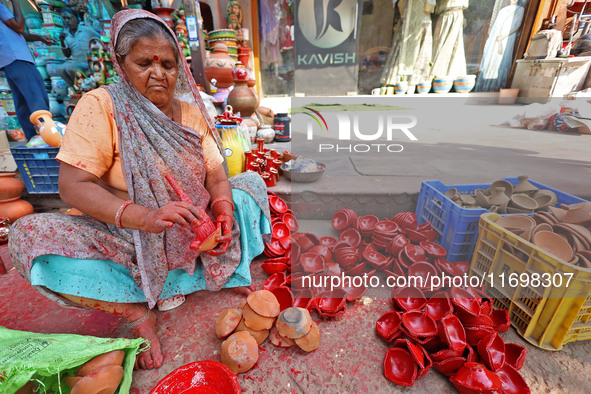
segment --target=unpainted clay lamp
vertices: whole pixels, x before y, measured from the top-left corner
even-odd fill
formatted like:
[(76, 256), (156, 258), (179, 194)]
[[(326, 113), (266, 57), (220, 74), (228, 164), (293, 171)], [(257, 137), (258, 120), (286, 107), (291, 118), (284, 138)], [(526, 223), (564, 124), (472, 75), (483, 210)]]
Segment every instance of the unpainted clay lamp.
[(69, 380), (76, 383), (71, 390), (71, 394), (96, 394), (104, 392), (107, 393), (114, 393), (119, 385), (123, 377), (123, 368), (119, 365), (108, 365), (97, 369), (76, 381), (77, 380)]
[(242, 310), (234, 308), (232, 309), (227, 309), (220, 314), (217, 319), (215, 328), (216, 336), (220, 339), (225, 338), (228, 336), (236, 329), (242, 318)]
[(275, 321), (275, 317), (265, 317), (260, 315), (253, 311), (251, 307), (248, 304), (243, 307), (242, 313), (244, 318), (244, 322), (247, 327), (255, 331), (268, 330), (273, 327)]
[(319, 342), (320, 334), (319, 329), (316, 323), (312, 321), (312, 325), (309, 332), (305, 335), (299, 338), (294, 339), (296, 345), (306, 352), (310, 352), (316, 350), (319, 346)]
[(242, 319), (237, 327), (236, 326), (235, 332), (239, 332), (244, 331), (248, 332), (256, 341), (257, 345), (261, 345), (267, 338), (269, 335), (270, 330), (266, 329), (262, 330), (255, 330), (251, 329), (245, 325), (244, 319)]
[[(190, 245), (190, 249), (196, 251), (201, 251), (199, 252), (210, 250), (216, 247), (218, 243), (217, 243), (216, 238), (222, 235), (221, 223), (214, 224), (204, 212), (201, 224), (198, 226), (193, 223), (189, 224), (195, 233), (195, 237)], [(168, 173), (165, 177), (181, 201), (193, 205), (191, 198), (184, 192), (176, 180), (170, 175)]]
[(274, 294), (267, 290), (261, 290), (251, 293), (247, 298), (247, 303), (250, 308), (257, 314), (261, 316), (266, 317), (273, 318), (278, 316), (280, 312), (280, 305), (276, 298)]
[(241, 331), (233, 334), (226, 340), (222, 343), (221, 362), (229, 368), (234, 374), (246, 372), (252, 368), (258, 360), (259, 355), (257, 342), (248, 331)]
[(293, 339), (285, 338), (280, 335), (279, 334), (276, 327), (274, 326), (270, 331), (269, 335), (269, 339), (275, 346), (280, 347), (287, 348), (292, 346), (295, 345), (295, 341)]
[(307, 309), (295, 307), (292, 307), (282, 311), (277, 320), (276, 325), (278, 333), (283, 337), (294, 339), (301, 338), (310, 332), (313, 322), (309, 312)]

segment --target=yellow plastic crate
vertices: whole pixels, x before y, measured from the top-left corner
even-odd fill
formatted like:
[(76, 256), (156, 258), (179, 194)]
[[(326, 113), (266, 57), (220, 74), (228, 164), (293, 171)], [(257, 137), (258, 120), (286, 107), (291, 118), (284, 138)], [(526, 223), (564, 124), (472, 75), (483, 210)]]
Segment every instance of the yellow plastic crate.
[[(470, 275), (482, 277), (487, 292), (494, 300), (495, 307), (509, 309), (512, 324), (521, 336), (536, 346), (548, 350), (560, 350), (565, 343), (591, 339), (591, 270), (570, 264), (528, 242), (494, 223), (501, 217), (497, 214), (487, 213), (481, 216), (479, 222), (479, 236), (471, 262)], [(541, 278), (539, 283), (532, 279), (537, 277)], [(567, 285), (570, 273), (571, 277)]]

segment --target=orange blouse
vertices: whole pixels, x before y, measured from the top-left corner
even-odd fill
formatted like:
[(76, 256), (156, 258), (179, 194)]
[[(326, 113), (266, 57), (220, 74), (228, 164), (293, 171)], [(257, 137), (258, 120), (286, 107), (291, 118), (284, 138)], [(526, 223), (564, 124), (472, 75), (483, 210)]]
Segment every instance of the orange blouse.
[[(123, 175), (119, 151), (118, 130), (115, 120), (112, 99), (106, 89), (99, 88), (85, 94), (78, 103), (69, 121), (57, 159), (68, 164), (86, 171), (96, 176), (105, 184), (121, 191), (128, 191)], [(200, 133), (207, 129), (207, 124), (199, 108), (181, 101), (182, 119), (182, 124), (192, 128)], [(223, 160), (213, 136), (209, 133), (203, 141), (202, 145), (206, 169), (209, 171), (222, 164)]]

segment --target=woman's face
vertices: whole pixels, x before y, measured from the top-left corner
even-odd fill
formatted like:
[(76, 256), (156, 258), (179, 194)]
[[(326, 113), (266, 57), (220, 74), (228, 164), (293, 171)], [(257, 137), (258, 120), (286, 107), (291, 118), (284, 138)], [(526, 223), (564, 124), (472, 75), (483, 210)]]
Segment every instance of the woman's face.
[(142, 37), (135, 42), (130, 52), (125, 58), (122, 66), (123, 70), (129, 79), (132, 85), (135, 89), (159, 108), (168, 106), (171, 102), (174, 95), (178, 73), (177, 62), (175, 57), (175, 53), (169, 41), (163, 37)]

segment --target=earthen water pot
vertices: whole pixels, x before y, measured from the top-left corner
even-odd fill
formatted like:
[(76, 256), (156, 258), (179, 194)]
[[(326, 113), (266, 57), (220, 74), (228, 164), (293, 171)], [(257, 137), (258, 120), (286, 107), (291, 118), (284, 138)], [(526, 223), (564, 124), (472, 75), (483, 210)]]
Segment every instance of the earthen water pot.
[(445, 257), (447, 255), (447, 251), (440, 245), (433, 242), (427, 241), (420, 241), (419, 246), (424, 250), (427, 255), (433, 258), (441, 257)]
[(112, 365), (116, 365), (121, 366), (125, 357), (125, 353), (121, 350), (114, 350), (97, 356), (80, 366), (76, 372), (76, 375), (83, 377), (102, 367)]
[(228, 88), (233, 85), (233, 72), (236, 62), (228, 53), (228, 49), (226, 45), (218, 41), (214, 46), (212, 55), (205, 59), (204, 69), (207, 80), (211, 82), (212, 78), (217, 80), (216, 86), (219, 88)]
[(123, 368), (119, 365), (107, 365), (94, 370), (78, 381), (74, 386), (71, 391), (72, 394), (97, 394), (103, 392), (115, 392), (123, 377)]
[(441, 319), (438, 328), (438, 334), (442, 341), (452, 350), (462, 351), (467, 346), (465, 330), (458, 317), (452, 314), (448, 314)]
[(455, 375), (449, 379), (452, 383), (461, 394), (475, 393), (502, 393), (502, 383), (498, 376), (481, 364), (473, 362), (467, 362), (459, 369)]
[(279, 303), (274, 295), (270, 291), (264, 290), (260, 290), (249, 294), (247, 298), (247, 302), (251, 309), (259, 315), (265, 317), (275, 317), (279, 315), (280, 311), (280, 307)]
[(294, 339), (295, 344), (304, 351), (309, 352), (316, 350), (319, 346), (320, 333), (317, 324), (313, 321), (310, 330), (307, 334), (299, 338)]
[(216, 321), (215, 329), (216, 335), (219, 339), (225, 338), (231, 334), (236, 328), (240, 322), (242, 318), (242, 310), (234, 308), (235, 309), (227, 309), (221, 313), (218, 317)]
[(504, 342), (498, 333), (494, 332), (481, 339), (481, 340), (478, 344), (477, 348), (480, 359), (486, 367), (495, 372), (499, 370), (505, 363), (505, 347)]
[(307, 334), (310, 330), (313, 322), (307, 309), (292, 307), (281, 312), (277, 320), (276, 325), (279, 334), (283, 337), (294, 339), (300, 338)]
[[(259, 99), (253, 90), (249, 88), (246, 80), (238, 78), (234, 74), (234, 87), (227, 97), (227, 104), (233, 107), (233, 113), (240, 113), (240, 117), (249, 117), (258, 109)], [(236, 66), (238, 67), (245, 68), (242, 66)]]
[(286, 285), (286, 276), (284, 272), (278, 272), (273, 274), (265, 281), (265, 282), (262, 289), (271, 291), (275, 288)]
[(425, 338), (437, 335), (437, 323), (423, 311), (415, 310), (404, 312), (401, 316), (402, 327), (410, 334), (419, 338)]
[(413, 385), (418, 375), (418, 367), (409, 351), (401, 348), (389, 348), (386, 353), (383, 364), (384, 374), (388, 380), (398, 385), (409, 387)]
[(438, 322), (445, 316), (453, 313), (453, 308), (450, 300), (445, 293), (438, 293), (433, 295), (432, 295), (430, 299), (426, 302), (425, 307), (425, 311), (434, 321)]
[(264, 317), (258, 314), (252, 310), (248, 304), (243, 307), (242, 311), (242, 315), (244, 320), (245, 325), (252, 330), (259, 331), (265, 330), (269, 330), (273, 325), (275, 321), (275, 317)]
[(0, 201), (14, 198), (20, 196), (26, 185), (20, 180), (15, 178), (16, 173), (0, 173)]
[(387, 342), (389, 343), (403, 335), (403, 332), (400, 330), (401, 322), (400, 314), (396, 311), (392, 311), (386, 313), (379, 318), (376, 322), (376, 330), (379, 336)]
[(505, 364), (511, 365), (514, 369), (519, 370), (523, 367), (527, 353), (527, 351), (524, 347), (517, 344), (509, 343), (505, 343)]
[(251, 369), (258, 360), (259, 355), (257, 342), (248, 331), (241, 331), (233, 334), (222, 343), (221, 362), (229, 368), (234, 374), (246, 372)]
[(529, 388), (527, 383), (521, 374), (513, 367), (509, 364), (505, 364), (502, 368), (496, 371), (496, 375), (500, 378), (502, 386), (503, 394), (528, 394), (531, 392)]
[(417, 310), (421, 308), (426, 304), (427, 300), (424, 295), (424, 294), (420, 289), (412, 287), (404, 287), (402, 288), (395, 288), (392, 293), (392, 297), (395, 307), (397, 307), (404, 311)]
[(295, 343), (294, 340), (287, 338), (281, 337), (278, 333), (276, 327), (272, 327), (269, 333), (269, 339), (275, 346), (280, 347), (287, 348), (292, 346), (296, 344)]
[(293, 295), (291, 291), (288, 287), (284, 286), (280, 286), (273, 289), (271, 291), (277, 299), (280, 305), (280, 310), (282, 311), (288, 308), (293, 306)]
[(0, 217), (8, 218), (12, 224), (18, 219), (22, 217), (33, 213), (34, 209), (32, 205), (26, 201), (22, 200), (19, 196), (0, 201)]

